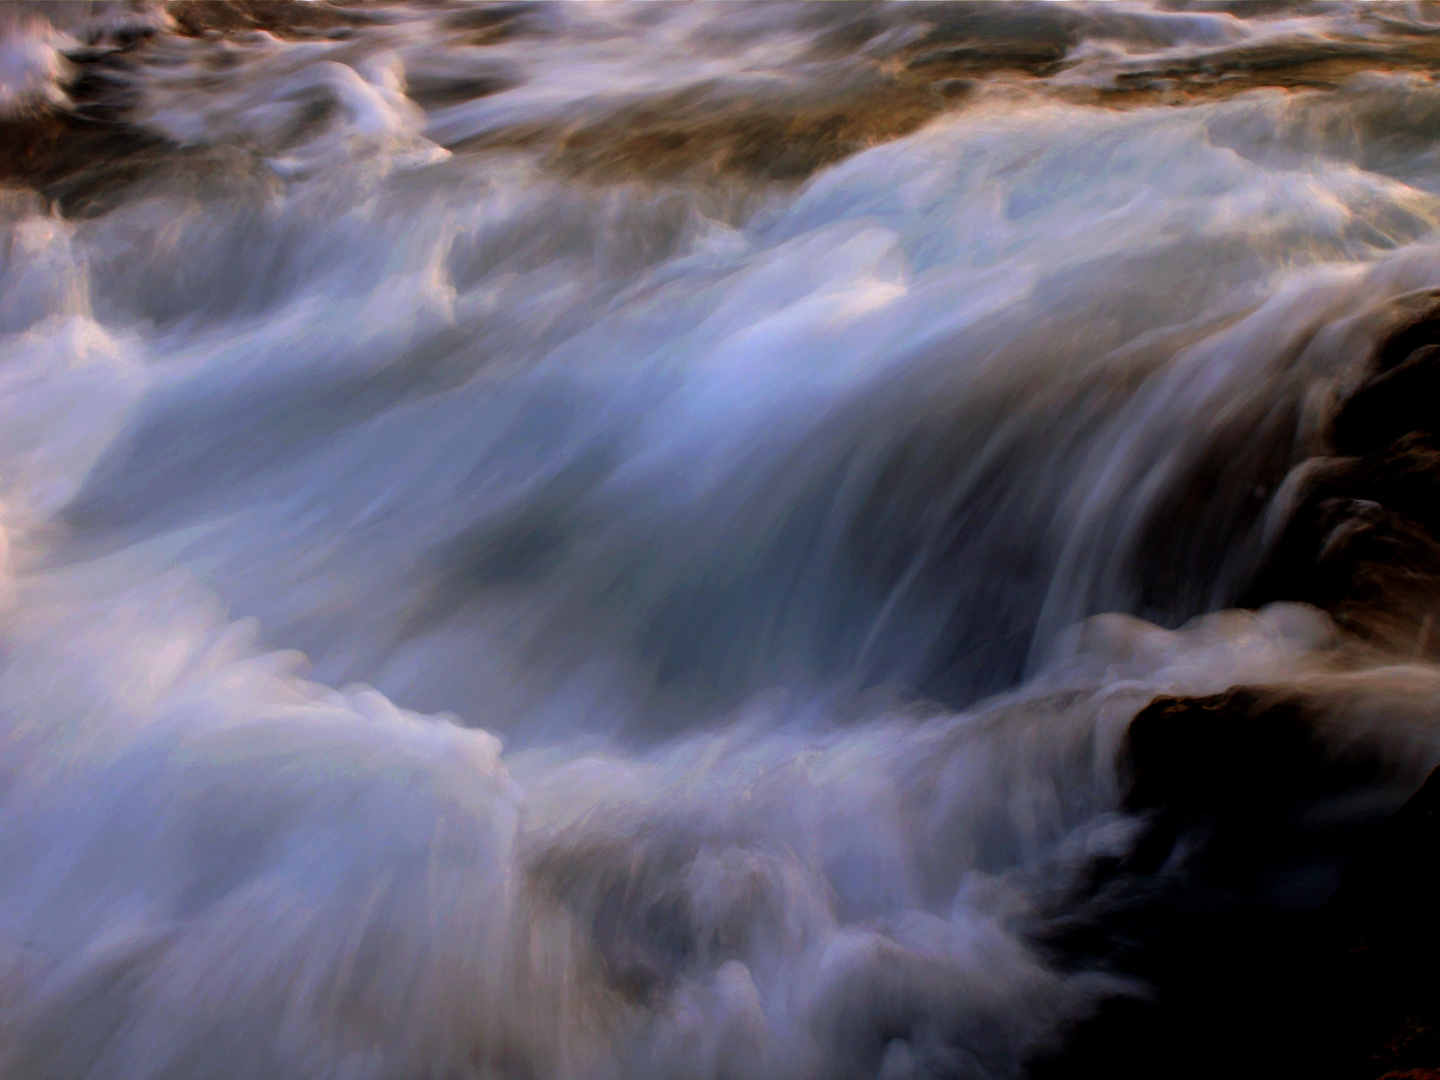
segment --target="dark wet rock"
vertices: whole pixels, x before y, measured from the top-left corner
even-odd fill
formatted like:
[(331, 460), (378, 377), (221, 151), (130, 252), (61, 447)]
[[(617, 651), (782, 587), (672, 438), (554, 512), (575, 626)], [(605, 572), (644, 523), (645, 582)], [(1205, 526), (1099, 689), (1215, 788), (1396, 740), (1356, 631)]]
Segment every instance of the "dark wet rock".
[(443, 24), (447, 29), (463, 31), (465, 43), (473, 45), (489, 45), (527, 34), (544, 32), (550, 23), (549, 15), (543, 4), (524, 2), (520, 3), (501, 3), (467, 6), (447, 15)]
[(1328, 1008), (1322, 1013), (1325, 1024), (1344, 1031), (1357, 1076), (1440, 1074), (1440, 918), (1440, 773), (1438, 769), (1412, 799), (1366, 842), (1324, 914), (1326, 937), (1319, 967)]
[(135, 53), (152, 29), (142, 25), (132, 33), (128, 31), (69, 52), (63, 102), (37, 101), (26, 108), (0, 115), (0, 184), (36, 190), (68, 216), (87, 216), (111, 207), (129, 185), (149, 174), (176, 149), (168, 140), (128, 120), (135, 98), (131, 74)]
[(1185, 873), (1214, 891), (1268, 897), (1333, 888), (1336, 859), (1346, 852), (1356, 833), (1375, 823), (1362, 815), (1335, 816), (1321, 812), (1328, 799), (1351, 798), (1385, 777), (1386, 765), (1376, 749), (1360, 742), (1336, 750), (1316, 726), (1317, 703), (1292, 692), (1240, 687), (1208, 698), (1159, 699), (1140, 713), (1130, 726), (1128, 748), (1131, 779), (1125, 809), (1153, 815), (1151, 829), (1132, 857), (1132, 866), (1159, 873), (1180, 846), (1195, 848)]
[(920, 52), (911, 62), (914, 68), (943, 67), (946, 71), (959, 70), (972, 72), (1012, 68), (1042, 75), (1051, 73), (1065, 56), (1067, 47), (1062, 43), (1056, 42), (1015, 40), (1006, 42), (978, 42), (974, 44), (946, 45)]
[(149, 173), (172, 149), (165, 139), (123, 121), (72, 110), (47, 106), (0, 119), (0, 141), (7, 150), (0, 158), (0, 183), (37, 189), (69, 216), (85, 216), (111, 206), (125, 187)]
[[(1358, 23), (1369, 24), (1369, 31), (1287, 41), (1244, 39), (1178, 54), (1159, 54), (1151, 63), (1137, 56), (1127, 70), (1116, 72), (1115, 83), (1089, 99), (1097, 104), (1131, 105), (1149, 102), (1180, 105), (1226, 97), (1244, 91), (1267, 87), (1293, 90), (1334, 89), (1360, 73), (1433, 70), (1440, 57), (1440, 41), (1436, 38), (1432, 6), (1429, 18), (1413, 19), (1395, 18), (1381, 8), (1352, 10)], [(1177, 0), (1156, 5), (1163, 10), (1226, 14), (1245, 20), (1284, 19), (1297, 9), (1313, 15), (1320, 0), (1223, 0), (1216, 2)], [(1128, 35), (1116, 32), (1118, 19), (1094, 16), (1084, 32), (1123, 40)], [(1136, 36), (1159, 32), (1153, 21)]]
[(590, 122), (508, 128), (452, 145), (453, 150), (485, 150), (512, 147), (541, 150), (550, 165), (569, 177), (609, 182), (637, 177), (655, 180), (708, 180), (720, 177), (793, 183), (864, 148), (908, 134), (965, 95), (965, 87), (949, 76), (899, 77), (869, 66), (856, 77), (825, 94), (790, 100), (777, 97), (735, 97), (715, 87), (693, 89), (605, 114)]
[(1129, 857), (1096, 863), (1084, 902), (1047, 928), (1040, 941), (1061, 963), (1106, 967), (1144, 982), (1149, 992), (1113, 999), (1073, 1031), (1063, 1049), (1031, 1064), (1033, 1077), (1249, 1077), (1304, 1076), (1370, 1080), (1392, 1071), (1440, 1067), (1440, 986), (1430, 978), (1440, 953), (1440, 771), (1394, 813), (1413, 783), (1365, 738), (1339, 738), (1327, 720), (1328, 699), (1291, 690), (1239, 688), (1213, 697), (1158, 700), (1138, 715), (1129, 732), (1127, 809), (1147, 816), (1149, 828)]
[(173, 0), (164, 6), (177, 31), (182, 35), (196, 37), (217, 33), (224, 34), (261, 30), (279, 37), (303, 37), (365, 24), (371, 21), (370, 15), (354, 7), (344, 7), (321, 0)]
[(1430, 657), (1440, 649), (1440, 636), (1434, 633), (1435, 612), (1440, 606), (1440, 522), (1436, 522), (1440, 495), (1440, 437), (1428, 432), (1409, 434), (1370, 454), (1336, 463), (1318, 477), (1308, 496), (1292, 516), (1251, 597), (1303, 600), (1327, 610), (1340, 624), (1379, 644)]
[(1248, 606), (1279, 599), (1309, 602), (1329, 612), (1340, 624), (1381, 645), (1419, 655), (1440, 656), (1440, 505), (1440, 323), (1426, 317), (1394, 336), (1376, 353), (1371, 376), (1341, 403), (1327, 433), (1334, 456), (1310, 463), (1303, 489), (1267, 559), (1242, 598)]
[[(814, 17), (831, 25), (816, 36), (815, 60), (832, 68), (801, 94), (737, 95), (720, 85), (692, 87), (678, 93), (622, 108), (585, 121), (506, 129), (452, 145), (457, 151), (518, 147), (541, 149), (552, 165), (569, 176), (609, 181), (638, 177), (664, 180), (730, 178), (794, 183), (865, 148), (910, 134), (941, 113), (961, 105), (984, 77), (1040, 77), (1056, 72), (1077, 40), (1078, 15), (1041, 4), (995, 4), (985, 2), (932, 5), (902, 14), (916, 32), (902, 48), (880, 47), (885, 34), (901, 28), (901, 16), (868, 6), (814, 5)], [(526, 6), (510, 5), (453, 14), (447, 22), (485, 35), (514, 33), (536, 21)]]
[(1041, 74), (1053, 68), (1081, 39), (1081, 28), (1086, 20), (1080, 12), (1066, 7), (1037, 3), (990, 4), (981, 2), (933, 5), (922, 8), (922, 15), (933, 27), (914, 54), (911, 64), (952, 63), (983, 63), (993, 68), (1012, 66)]
[(0, 185), (30, 189), (67, 217), (92, 217), (107, 212), (133, 193), (136, 185), (156, 178), (178, 182), (180, 189), (234, 192), (247, 188), (266, 188), (274, 177), (257, 168), (258, 161), (250, 151), (241, 146), (184, 147), (134, 120), (144, 67), (151, 56), (151, 39), (157, 31), (153, 22), (110, 25), (92, 34), (80, 26), (75, 33), (87, 43), (66, 53), (67, 71), (59, 101), (36, 101), (30, 107), (0, 116)]
[(727, 175), (777, 181), (798, 181), (868, 145), (903, 135), (927, 119), (931, 110), (897, 102), (882, 116), (857, 103), (842, 102), (793, 110), (775, 109), (757, 102), (751, 107), (732, 108), (723, 105), (691, 121), (682, 102), (665, 102), (612, 118), (619, 131), (603, 126), (569, 134), (562, 139), (559, 153), (566, 169), (597, 175), (621, 175), (628, 170), (657, 177), (678, 177), (686, 174)]
[(1156, 6), (1161, 10), (1172, 11), (1213, 12), (1229, 14), (1242, 19), (1266, 18), (1286, 15), (1302, 9), (1321, 7), (1315, 0), (1159, 0)]
[[(69, 67), (61, 101), (35, 103), (30, 108), (0, 116), (0, 184), (36, 190), (68, 217), (85, 217), (103, 213), (117, 204), (133, 185), (177, 164), (198, 164), (204, 173), (203, 154), (188, 153), (165, 137), (134, 122), (136, 68), (142, 64), (151, 38), (167, 31), (157, 19), (137, 19), (73, 27), (82, 45), (66, 54)], [(261, 30), (283, 37), (328, 36), (371, 21), (370, 13), (327, 3), (283, 0), (184, 0), (164, 6), (170, 18), (168, 30), (186, 36), (208, 36)]]
[(1361, 455), (1377, 451), (1411, 432), (1434, 430), (1440, 422), (1440, 344), (1427, 344), (1413, 350), (1403, 361), (1388, 367), (1382, 364), (1382, 370), (1364, 384), (1347, 400), (1334, 425), (1333, 438), (1337, 451), (1349, 455)]

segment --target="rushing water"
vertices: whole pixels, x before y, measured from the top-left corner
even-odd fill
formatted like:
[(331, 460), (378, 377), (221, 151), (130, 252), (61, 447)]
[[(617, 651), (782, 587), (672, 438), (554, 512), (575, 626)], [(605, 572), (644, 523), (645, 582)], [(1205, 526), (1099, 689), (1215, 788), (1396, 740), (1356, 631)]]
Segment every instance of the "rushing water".
[[(376, 6), (343, 24), (195, 32), (158, 8), (12, 9), (0, 50), (0, 108), (15, 116), (116, 102), (132, 139), (69, 180), (0, 192), (0, 521), (6, 556), (0, 614), (0, 1068), (6, 1078), (760, 1078), (1010, 1076), (1107, 996), (1141, 989), (1104, 971), (1057, 967), (1032, 941), (1087, 861), (1131, 844), (1116, 756), (1128, 720), (1156, 694), (1338, 679), (1333, 625), (1299, 605), (1230, 613), (1273, 542), (1325, 417), (1417, 297), (1440, 287), (1440, 87), (1412, 59), (1440, 33), (1440, 14), (1407, 6), (1226, 9), (604, 6)], [(1362, 678), (1384, 700), (1432, 701), (1440, 682), (1424, 664), (1378, 658)], [(913, 52), (945, 20), (979, 20), (947, 58), (971, 74), (916, 83)], [(1440, 758), (1440, 733), (1397, 719), (1385, 729), (1416, 778)], [(1277, 56), (1329, 80), (1267, 86), (1253, 74)]]

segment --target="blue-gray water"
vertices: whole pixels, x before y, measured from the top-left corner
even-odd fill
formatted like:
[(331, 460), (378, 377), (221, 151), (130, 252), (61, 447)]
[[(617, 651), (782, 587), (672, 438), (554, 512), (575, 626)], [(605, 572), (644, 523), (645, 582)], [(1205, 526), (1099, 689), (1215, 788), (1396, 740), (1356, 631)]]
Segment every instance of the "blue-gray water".
[[(470, 7), (368, 6), (352, 25), (186, 34), (161, 7), (13, 7), (0, 46), (0, 110), (14, 118), (82, 109), (76, 71), (100, 72), (131, 133), (151, 139), (140, 166), (78, 186), (11, 183), (0, 208), (0, 1073), (15, 1080), (513, 1078), (1007, 1077), (1106, 996), (1140, 989), (1101, 972), (1060, 972), (1028, 943), (1088, 858), (1125, 851), (1137, 825), (1121, 813), (1117, 753), (1126, 722), (1157, 693), (1213, 693), (1240, 682), (1362, 685), (1401, 756), (1417, 773), (1440, 758), (1437, 671), (1407, 657), (1336, 661), (1326, 617), (1300, 605), (1227, 613), (1264, 557), (1335, 399), (1357, 383), (1371, 351), (1440, 280), (1440, 86), (1404, 57), (1440, 33), (1440, 12), (1405, 5), (1173, 11), (1123, 5), (1008, 9), (972, 34), (972, 77), (919, 85), (913, 51), (960, 8), (769, 5)], [(1256, 56), (1327, 67), (1331, 84), (1263, 85)], [(815, 114), (873, 118), (829, 141), (805, 125)]]

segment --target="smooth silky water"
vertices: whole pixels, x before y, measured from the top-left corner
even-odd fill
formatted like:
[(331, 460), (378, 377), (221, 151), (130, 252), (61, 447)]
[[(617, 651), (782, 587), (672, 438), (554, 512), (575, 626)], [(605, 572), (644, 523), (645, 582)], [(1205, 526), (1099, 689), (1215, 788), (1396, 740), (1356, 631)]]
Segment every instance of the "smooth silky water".
[[(1440, 287), (1440, 88), (1427, 76), (1376, 64), (1323, 89), (1275, 87), (1102, 98), (1134, 70), (1360, 42), (1439, 25), (1424, 10), (1318, 7), (1256, 17), (1111, 6), (1071, 9), (1062, 64), (976, 78), (907, 127), (781, 170), (790, 137), (720, 162), (706, 141), (745, 140), (757, 110), (889, 109), (872, 75), (917, 40), (934, 8), (853, 9), (802, 5), (476, 9), (423, 4), (373, 7), (344, 32), (240, 30), (184, 37), (164, 10), (51, 5), (10, 11), (0, 52), (0, 110), (68, 109), (79, 50), (119, 47), (127, 121), (162, 146), (141, 176), (116, 177), (77, 208), (18, 185), (0, 194), (0, 516), (6, 557), (0, 615), (0, 1073), (9, 1078), (648, 1078), (1009, 1077), (1109, 996), (1145, 990), (1103, 970), (1060, 969), (1032, 941), (1092, 858), (1125, 853), (1139, 825), (1121, 811), (1120, 748), (1128, 721), (1157, 694), (1213, 694), (1237, 683), (1364, 686), (1368, 704), (1336, 731), (1378, 725), (1415, 784), (1440, 758), (1440, 671), (1407, 656), (1351, 655), (1324, 614), (1298, 605), (1232, 610), (1279, 531), (1317, 431), (1418, 297)], [(699, 135), (636, 148), (636, 117), (671, 118)], [(1020, 8), (1022, 40), (1060, 17)]]

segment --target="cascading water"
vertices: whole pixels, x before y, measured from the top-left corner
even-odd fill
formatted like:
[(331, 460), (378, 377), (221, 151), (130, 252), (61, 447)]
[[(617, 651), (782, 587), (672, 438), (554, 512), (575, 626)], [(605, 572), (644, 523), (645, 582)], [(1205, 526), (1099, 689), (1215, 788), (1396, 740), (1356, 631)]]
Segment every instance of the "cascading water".
[(1237, 684), (1293, 685), (1346, 699), (1333, 738), (1377, 740), (1397, 776), (1393, 806), (1440, 760), (1440, 673), (1414, 656), (1362, 650), (1312, 607), (1238, 611), (1290, 518), (1337, 406), (1440, 286), (1440, 90), (1428, 72), (1440, 14), (1422, 7), (626, 5), (36, 6), (7, 10), (0, 73), (10, 187), (0, 192), (0, 540), (0, 1074), (8, 1078), (621, 1078), (1017, 1077), (1104, 1001), (1146, 990), (1102, 961), (1062, 963), (1039, 943), (1095, 859), (1123, 857), (1144, 823), (1122, 806), (1126, 725), (1156, 695), (1213, 695)]

